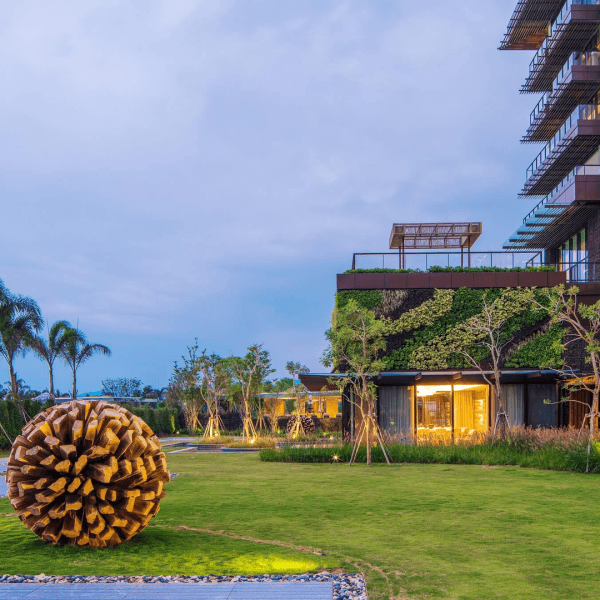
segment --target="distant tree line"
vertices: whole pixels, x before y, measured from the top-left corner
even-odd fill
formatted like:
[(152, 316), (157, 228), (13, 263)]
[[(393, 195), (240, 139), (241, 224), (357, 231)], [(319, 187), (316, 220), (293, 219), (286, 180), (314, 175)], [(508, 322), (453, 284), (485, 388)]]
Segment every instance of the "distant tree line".
[(251, 437), (255, 435), (253, 416), (260, 420), (264, 411), (260, 394), (264, 392), (276, 393), (287, 392), (298, 394), (303, 391), (301, 384), (297, 384), (295, 378), (298, 373), (308, 372), (308, 368), (291, 360), (285, 367), (290, 376), (279, 379), (268, 379), (274, 371), (271, 364), (271, 356), (269, 351), (264, 349), (262, 344), (253, 344), (248, 347), (245, 355), (222, 357), (214, 353), (210, 354), (205, 350), (200, 351), (197, 340), (195, 344), (187, 348), (187, 354), (179, 361), (175, 361), (173, 372), (166, 390), (165, 401), (168, 406), (180, 407), (184, 415), (186, 428), (191, 434), (198, 430), (200, 412), (209, 416), (209, 423), (215, 423), (218, 429), (219, 412), (236, 410), (242, 418), (242, 437)]

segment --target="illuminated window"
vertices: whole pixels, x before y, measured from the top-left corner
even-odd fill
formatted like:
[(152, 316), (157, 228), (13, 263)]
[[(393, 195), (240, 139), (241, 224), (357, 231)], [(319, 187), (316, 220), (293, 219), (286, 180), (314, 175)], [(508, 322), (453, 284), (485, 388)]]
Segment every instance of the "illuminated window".
[(416, 422), (417, 434), (419, 438), (436, 437), (444, 440), (468, 438), (480, 432), (485, 432), (488, 428), (488, 415), (489, 397), (487, 385), (459, 384), (455, 385), (429, 385), (417, 386), (416, 411)]

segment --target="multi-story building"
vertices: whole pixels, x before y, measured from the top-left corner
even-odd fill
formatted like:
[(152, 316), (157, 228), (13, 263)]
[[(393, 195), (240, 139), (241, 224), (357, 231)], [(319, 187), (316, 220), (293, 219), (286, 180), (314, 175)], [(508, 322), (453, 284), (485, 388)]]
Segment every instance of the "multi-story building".
[(528, 168), (521, 195), (532, 200), (533, 207), (514, 234), (505, 243), (503, 248), (511, 250), (536, 250), (542, 252), (544, 263), (558, 265), (559, 270), (566, 271), (568, 281), (595, 282), (600, 281), (600, 103), (600, 0), (519, 0), (501, 45), (501, 50), (531, 50), (534, 54), (521, 93), (542, 94), (530, 115), (530, 125), (521, 141), (542, 145), (541, 149)]

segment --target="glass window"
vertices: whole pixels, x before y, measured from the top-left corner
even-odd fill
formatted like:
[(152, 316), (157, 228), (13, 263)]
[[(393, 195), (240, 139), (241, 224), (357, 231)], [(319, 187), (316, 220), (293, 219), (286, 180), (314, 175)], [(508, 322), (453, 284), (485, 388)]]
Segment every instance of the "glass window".
[(454, 440), (471, 439), (477, 434), (488, 430), (489, 416), (489, 398), (488, 385), (458, 384), (456, 385), (429, 385), (417, 386), (416, 418), (417, 436), (420, 441), (435, 443), (449, 443)]

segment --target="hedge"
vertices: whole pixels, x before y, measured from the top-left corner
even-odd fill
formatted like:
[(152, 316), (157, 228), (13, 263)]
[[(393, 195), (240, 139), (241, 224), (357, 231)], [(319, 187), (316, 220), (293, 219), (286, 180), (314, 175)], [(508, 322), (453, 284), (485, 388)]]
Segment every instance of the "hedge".
[[(13, 440), (20, 434), (25, 423), (17, 405), (14, 400), (0, 400), (0, 423), (5, 430), (9, 437)], [(28, 399), (23, 399), (21, 402), (27, 417), (33, 418), (40, 412), (53, 405), (53, 401), (42, 403)], [(8, 448), (11, 444), (0, 428), (0, 447)]]
[[(178, 409), (164, 407), (158, 408), (134, 408), (126, 407), (134, 414), (142, 418), (156, 433), (173, 434), (178, 428)], [(0, 423), (10, 438), (14, 440), (21, 432), (24, 422), (16, 403), (12, 400), (0, 400)], [(40, 412), (54, 405), (51, 400), (45, 403), (41, 403), (25, 398), (22, 402), (28, 417), (32, 418)], [(6, 448), (10, 447), (10, 443), (0, 429), (0, 447)]]

